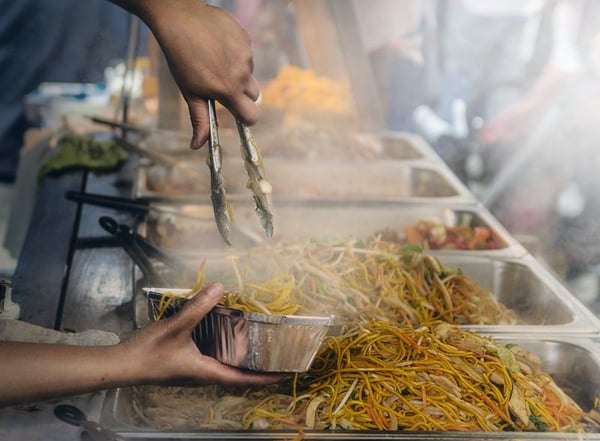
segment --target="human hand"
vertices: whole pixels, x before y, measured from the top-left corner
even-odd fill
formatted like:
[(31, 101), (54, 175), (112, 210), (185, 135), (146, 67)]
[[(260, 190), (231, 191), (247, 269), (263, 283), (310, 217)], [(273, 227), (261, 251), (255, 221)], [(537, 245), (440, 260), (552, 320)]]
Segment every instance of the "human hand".
[(485, 145), (498, 144), (508, 144), (513, 143), (525, 137), (529, 129), (534, 123), (538, 115), (538, 107), (535, 102), (528, 100), (522, 100), (507, 109), (485, 126), (481, 132), (480, 137), (481, 142)]
[(199, 148), (208, 140), (209, 128), (207, 100), (213, 99), (221, 103), (237, 118), (249, 126), (256, 123), (260, 115), (260, 110), (255, 101), (259, 98), (259, 85), (252, 75), (253, 69), (253, 61), (249, 35), (232, 16), (220, 8), (207, 5), (198, 0), (179, 0), (175, 1), (155, 0), (112, 0), (140, 17), (151, 29), (164, 53), (173, 76), (179, 87), (188, 106), (193, 130), (191, 146), (194, 150)]
[(167, 319), (156, 322), (139, 331), (131, 338), (117, 345), (103, 346), (85, 346), (7, 342), (0, 342), (0, 357), (3, 361), (4, 372), (0, 377), (0, 405), (13, 404), (137, 384), (199, 384), (218, 383), (231, 386), (266, 385), (283, 379), (283, 375), (257, 373), (246, 371), (221, 364), (216, 360), (201, 354), (191, 337), (192, 330), (197, 324), (217, 303), (223, 294), (223, 287), (219, 284), (214, 284), (201, 291), (177, 314)]
[(568, 71), (552, 66), (546, 66), (531, 88), (521, 100), (509, 107), (484, 127), (480, 135), (480, 140), (483, 145), (496, 144), (507, 144), (524, 139), (529, 129), (533, 127), (542, 115), (547, 106), (558, 97), (569, 79), (576, 75), (576, 72)]
[(233, 386), (256, 385), (264, 385), (273, 383), (284, 378), (282, 375), (261, 373), (244, 370), (225, 365), (210, 357), (203, 355), (198, 349), (191, 337), (192, 330), (207, 313), (216, 305), (223, 294), (223, 285), (215, 283), (197, 293), (191, 300), (186, 303), (180, 312), (166, 319), (154, 322), (136, 333), (133, 337), (120, 345), (122, 351), (135, 367), (137, 382), (157, 384), (211, 384), (216, 383)]

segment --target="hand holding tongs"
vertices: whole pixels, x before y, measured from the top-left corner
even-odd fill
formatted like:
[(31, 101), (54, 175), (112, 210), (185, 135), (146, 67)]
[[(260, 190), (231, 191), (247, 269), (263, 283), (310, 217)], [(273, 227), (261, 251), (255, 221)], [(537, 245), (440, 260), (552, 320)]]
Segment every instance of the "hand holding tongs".
[[(238, 130), (241, 142), (241, 151), (248, 177), (247, 187), (253, 192), (253, 197), (256, 205), (255, 209), (267, 236), (271, 237), (273, 232), (272, 193), (272, 188), (266, 177), (262, 160), (261, 153), (255, 140), (247, 126), (236, 120)], [(218, 126), (214, 100), (208, 100), (209, 126), (209, 149), (207, 161), (211, 176), (211, 197), (216, 223), (219, 231), (225, 242), (231, 246), (230, 235), (231, 210), (227, 200), (223, 177), (221, 171), (222, 166), (221, 147), (219, 141)]]

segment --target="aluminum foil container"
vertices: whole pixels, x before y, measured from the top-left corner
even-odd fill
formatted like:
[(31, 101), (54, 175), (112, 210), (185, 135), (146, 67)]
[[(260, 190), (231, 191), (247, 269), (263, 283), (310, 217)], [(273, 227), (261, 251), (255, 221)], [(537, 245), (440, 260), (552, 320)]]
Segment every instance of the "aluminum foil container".
[(200, 323), (197, 342), (202, 353), (213, 357), (226, 364), (258, 371), (277, 372), (302, 372), (309, 369), (333, 321), (333, 317), (289, 316), (280, 316), (256, 313), (246, 313), (229, 308), (217, 307)]
[[(201, 321), (194, 331), (193, 338), (202, 353), (212, 357), (227, 365), (263, 372), (303, 372), (309, 369), (322, 343), (334, 325), (334, 316), (310, 316), (276, 315), (244, 312), (230, 308), (217, 306)], [(157, 288), (145, 288), (144, 291), (149, 301), (153, 319), (157, 319), (158, 306), (164, 292), (181, 293), (189, 290)], [(182, 299), (170, 306), (164, 316), (171, 315), (184, 305), (186, 299)]]

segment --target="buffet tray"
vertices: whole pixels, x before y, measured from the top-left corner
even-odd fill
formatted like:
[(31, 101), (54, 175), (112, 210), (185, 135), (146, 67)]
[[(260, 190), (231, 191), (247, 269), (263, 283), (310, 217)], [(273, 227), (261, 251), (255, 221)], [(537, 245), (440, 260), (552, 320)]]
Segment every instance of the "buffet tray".
[(449, 267), (460, 268), (465, 275), (477, 282), (479, 286), (492, 292), (501, 303), (516, 312), (522, 324), (508, 325), (466, 325), (461, 327), (474, 330), (481, 333), (513, 333), (554, 335), (588, 334), (592, 335), (600, 332), (600, 320), (596, 317), (583, 305), (560, 283), (557, 278), (531, 256), (527, 255), (519, 258), (497, 258), (462, 254), (452, 255), (446, 254), (437, 256), (444, 265)]
[[(440, 162), (424, 161), (407, 161), (390, 159), (356, 160), (292, 160), (277, 158), (269, 158), (264, 160), (268, 178), (273, 188), (273, 198), (275, 202), (282, 200), (326, 200), (358, 201), (367, 199), (374, 201), (420, 201), (427, 202), (438, 199), (450, 202), (475, 202), (473, 195), (448, 168)], [(196, 170), (193, 178), (175, 168), (157, 164), (139, 167), (136, 179), (136, 198), (205, 202), (210, 201), (210, 175), (204, 161), (199, 157), (197, 161), (185, 160), (185, 167)], [(251, 198), (251, 192), (246, 188), (247, 177), (241, 158), (224, 156), (222, 169), (226, 190), (231, 200)]]
[[(543, 368), (552, 375), (558, 385), (569, 390), (569, 395), (586, 411), (592, 407), (595, 398), (600, 396), (600, 359), (598, 355), (598, 342), (589, 338), (557, 337), (537, 337), (525, 334), (516, 335), (495, 335), (494, 338), (505, 343), (516, 343), (539, 356), (543, 362)], [(296, 431), (229, 431), (200, 429), (196, 431), (160, 430), (145, 427), (135, 420), (131, 397), (131, 391), (127, 389), (116, 389), (108, 392), (100, 417), (100, 424), (114, 430), (124, 439), (237, 439), (291, 439), (298, 435)], [(304, 439), (351, 440), (407, 440), (411, 439), (430, 440), (450, 439), (459, 440), (588, 440), (600, 440), (600, 433), (582, 433), (478, 432), (396, 432), (314, 431), (306, 430)]]
[[(457, 268), (484, 289), (491, 291), (498, 301), (515, 312), (519, 320), (519, 324), (487, 325), (460, 325), (461, 328), (472, 330), (480, 333), (491, 334), (570, 335), (600, 336), (600, 320), (596, 317), (583, 305), (547, 270), (532, 257), (528, 255), (518, 258), (510, 258), (468, 255), (458, 253), (437, 255), (442, 264), (450, 268)], [(232, 276), (230, 259), (225, 256), (216, 256), (208, 257), (199, 255), (195, 257), (187, 256), (187, 261), (190, 267), (196, 267), (203, 257), (207, 257), (204, 270), (205, 280), (222, 282), (226, 289), (235, 289), (237, 282)], [(146, 297), (143, 293), (144, 281), (139, 277), (135, 285), (134, 299), (136, 328), (147, 325), (152, 319), (151, 311)]]
[(414, 160), (441, 161), (441, 159), (433, 149), (424, 139), (417, 135), (405, 132), (391, 131), (384, 131), (379, 136), (382, 148), (382, 156), (402, 160)]
[[(438, 155), (426, 141), (418, 135), (406, 132), (396, 131), (385, 131), (377, 133), (355, 133), (355, 137), (365, 140), (363, 142), (371, 147), (371, 151), (363, 154), (381, 158), (386, 158), (400, 160), (414, 160), (441, 161)], [(198, 158), (199, 152), (190, 150), (188, 133), (163, 130), (158, 130), (151, 133), (140, 142), (144, 147), (154, 151), (158, 151), (183, 158)], [(265, 158), (277, 157), (286, 158), (294, 157), (294, 152), (290, 152), (287, 144), (282, 139), (286, 136), (269, 127), (255, 127), (251, 129), (262, 151)], [(224, 154), (237, 154), (237, 147), (240, 143), (237, 130), (226, 128), (220, 128), (220, 138)], [(316, 150), (317, 158), (326, 158), (328, 153), (318, 150), (320, 139), (317, 143), (313, 142), (314, 137), (309, 134), (302, 139), (305, 145)], [(352, 153), (343, 151), (346, 146), (340, 145), (339, 155)]]
[[(490, 249), (456, 250), (452, 249), (430, 250), (436, 253), (473, 253), (477, 255), (504, 256), (524, 256), (526, 251), (484, 207), (469, 204), (372, 202), (314, 201), (300, 203), (296, 201), (282, 201), (274, 205), (274, 238), (286, 240), (301, 237), (342, 237), (351, 236), (366, 239), (377, 231), (390, 230), (402, 236), (404, 227), (411, 226), (422, 220), (434, 220), (446, 226), (486, 227), (490, 232), (496, 248)], [(169, 249), (174, 249), (183, 254), (211, 253), (218, 252), (229, 253), (268, 241), (257, 218), (252, 201), (232, 201), (234, 220), (231, 225), (233, 250), (221, 240), (215, 224), (211, 206), (205, 205), (154, 203), (156, 210), (140, 226), (140, 232), (158, 246)]]

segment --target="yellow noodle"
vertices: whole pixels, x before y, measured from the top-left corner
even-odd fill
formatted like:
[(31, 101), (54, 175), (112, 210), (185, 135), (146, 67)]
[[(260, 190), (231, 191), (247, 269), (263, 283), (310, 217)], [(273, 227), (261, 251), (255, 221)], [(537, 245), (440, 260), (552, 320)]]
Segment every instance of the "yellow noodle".
[[(429, 327), (398, 326), (380, 321), (370, 321), (350, 328), (342, 337), (328, 339), (310, 371), (295, 376), (293, 380), (266, 390), (249, 390), (238, 395), (234, 402), (230, 397), (231, 407), (220, 411), (229, 415), (230, 424), (240, 424), (244, 429), (275, 430), (299, 426), (321, 430), (337, 428), (352, 430), (457, 431), (583, 431), (585, 413), (569, 400), (562, 399), (552, 378), (535, 363), (529, 364), (529, 372), (514, 368), (499, 357), (501, 350), (508, 349), (518, 357), (523, 353), (515, 346), (509, 349), (493, 340), (442, 322), (432, 322)], [(192, 389), (186, 399), (221, 407), (229, 392), (219, 388)], [(527, 421), (520, 421), (511, 410), (510, 397), (514, 387), (519, 388), (527, 410)], [(455, 362), (456, 356), (481, 372), (479, 380), (473, 378)], [(180, 408), (199, 408), (182, 399), (173, 411), (181, 415)], [(497, 384), (489, 379), (493, 372), (500, 372), (503, 384)], [(135, 406), (141, 410), (153, 406), (138, 399)], [(203, 421), (209, 421), (212, 413), (202, 408)], [(551, 394), (560, 406), (548, 406)], [(141, 420), (150, 421), (152, 416), (144, 412)], [(159, 405), (168, 406), (164, 399), (156, 397)], [(145, 389), (138, 388), (142, 398)]]
[[(362, 243), (354, 239), (343, 241), (299, 241), (254, 249), (234, 260), (235, 285), (224, 299), (223, 304), (246, 311), (280, 314), (334, 314), (347, 324), (344, 334), (337, 338), (329, 338), (310, 370), (283, 384), (266, 389), (231, 393), (218, 388), (196, 389), (178, 403), (185, 407), (188, 399), (221, 406), (220, 414), (228, 416), (227, 421), (213, 421), (217, 412), (204, 410), (194, 421), (203, 421), (202, 427), (230, 427), (237, 424), (246, 429), (265, 430), (314, 428), (318, 429), (438, 431), (583, 431), (585, 413), (559, 390), (551, 377), (521, 349), (502, 345), (447, 323), (472, 324), (514, 323), (517, 317), (487, 292), (456, 270), (444, 268), (436, 258), (376, 240)], [(514, 397), (522, 397), (526, 421), (518, 419)], [(146, 413), (140, 417), (144, 422), (153, 419)], [(141, 394), (148, 401), (161, 399)], [(137, 400), (136, 408), (143, 409), (143, 403)], [(527, 372), (519, 367), (527, 364)]]

